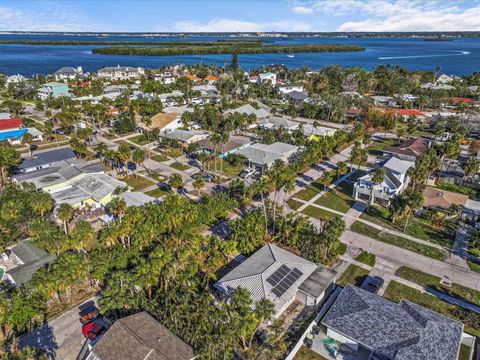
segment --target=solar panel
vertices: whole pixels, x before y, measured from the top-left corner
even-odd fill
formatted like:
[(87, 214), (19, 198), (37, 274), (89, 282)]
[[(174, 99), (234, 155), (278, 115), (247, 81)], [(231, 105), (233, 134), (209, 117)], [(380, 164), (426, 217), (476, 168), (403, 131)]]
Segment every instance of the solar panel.
[(286, 265), (282, 265), (269, 277), (266, 280), (270, 285), (275, 286), (290, 272), (290, 270)]
[[(271, 292), (277, 296), (277, 297), (281, 297), (303, 274), (303, 272), (296, 268), (288, 271), (280, 280), (273, 284), (269, 281), (277, 272), (280, 268), (266, 280), (274, 287)], [(289, 268), (283, 265), (282, 266), (288, 269)]]

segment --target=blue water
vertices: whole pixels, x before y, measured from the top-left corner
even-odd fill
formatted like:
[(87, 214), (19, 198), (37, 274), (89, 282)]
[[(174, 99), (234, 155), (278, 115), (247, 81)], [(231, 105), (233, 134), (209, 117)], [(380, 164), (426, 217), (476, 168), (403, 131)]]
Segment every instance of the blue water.
[[(410, 70), (434, 70), (438, 67), (443, 73), (465, 75), (480, 71), (480, 38), (466, 38), (453, 41), (427, 42), (422, 39), (322, 38), (275, 39), (275, 43), (301, 44), (314, 43), (331, 43), (360, 45), (365, 47), (367, 51), (359, 52), (325, 53), (297, 53), (292, 59), (283, 54), (238, 55), (239, 64), (246, 70), (272, 64), (283, 64), (292, 68), (304, 66), (314, 69), (318, 69), (329, 65), (338, 64), (346, 67), (355, 66), (370, 70), (381, 64), (399, 65)], [(0, 73), (30, 75), (51, 73), (63, 66), (82, 66), (85, 71), (95, 71), (104, 66), (128, 66), (152, 68), (178, 63), (183, 63), (189, 65), (198, 63), (222, 65), (230, 62), (230, 54), (151, 57), (147, 56), (120, 56), (91, 54), (91, 50), (96, 46), (48, 46), (26, 45), (0, 45)], [(114, 36), (102, 37), (80, 35), (11, 35), (1, 34), (0, 39), (72, 40), (91, 40), (160, 41), (203, 41), (219, 39), (214, 37), (183, 38), (179, 37), (156, 37), (152, 39), (139, 36), (133, 37)]]

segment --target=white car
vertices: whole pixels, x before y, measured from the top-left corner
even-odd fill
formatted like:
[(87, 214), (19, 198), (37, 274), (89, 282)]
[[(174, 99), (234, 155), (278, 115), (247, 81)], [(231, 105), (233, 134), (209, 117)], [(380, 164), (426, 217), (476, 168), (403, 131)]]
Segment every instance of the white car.
[(254, 175), (255, 174), (255, 170), (254, 168), (250, 168), (242, 171), (239, 176), (245, 179), (250, 177)]

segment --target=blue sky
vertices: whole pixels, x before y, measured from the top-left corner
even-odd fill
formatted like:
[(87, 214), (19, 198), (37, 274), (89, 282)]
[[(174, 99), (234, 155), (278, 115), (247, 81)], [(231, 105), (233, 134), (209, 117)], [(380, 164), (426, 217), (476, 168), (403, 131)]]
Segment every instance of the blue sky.
[(480, 31), (480, 0), (438, 0), (298, 0), (178, 0), (174, 1), (134, 0), (127, 1), (119, 0), (58, 0), (54, 1), (32, 0), (0, 0), (0, 31), (127, 31), (149, 32), (266, 31), (448, 31), (463, 30)]

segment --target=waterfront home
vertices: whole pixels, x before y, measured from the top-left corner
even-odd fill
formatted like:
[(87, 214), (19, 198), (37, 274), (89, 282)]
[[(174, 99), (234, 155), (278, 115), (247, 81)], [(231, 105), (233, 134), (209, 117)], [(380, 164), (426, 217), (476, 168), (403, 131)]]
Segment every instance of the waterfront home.
[(406, 188), (410, 181), (410, 177), (408, 175), (408, 170), (416, 164), (412, 161), (403, 160), (393, 156), (382, 167), (385, 174), (382, 183), (378, 184), (374, 184), (372, 181), (373, 173), (371, 172), (359, 178), (354, 185), (354, 196), (355, 200), (361, 200), (373, 203), (378, 203), (382, 205), (388, 205), (393, 197), (400, 195)]
[(8, 118), (4, 119), (0, 119), (0, 141), (6, 140), (13, 145), (20, 144), (23, 137), (28, 130), (25, 128), (23, 126), (22, 120), (18, 118)]
[(439, 84), (429, 83), (424, 83), (426, 84), (422, 84), (421, 87), (422, 89), (433, 90), (454, 90), (455, 88), (454, 86), (447, 84), (437, 83)]
[(56, 71), (54, 74), (56, 81), (69, 80), (73, 80), (83, 75), (83, 70), (81, 66), (76, 67), (78, 68), (70, 67), (63, 67)]
[(142, 75), (144, 75), (144, 69), (140, 67), (136, 68), (130, 67), (116, 66), (118, 67), (105, 67), (97, 71), (97, 76), (101, 79), (109, 80), (113, 81), (118, 80), (125, 80), (138, 79)]
[(212, 74), (208, 74), (210, 75), (205, 76), (203, 80), (209, 84), (212, 84), (210, 85), (217, 83), (219, 79), (218, 77)]
[(71, 95), (69, 92), (69, 88), (67, 84), (58, 82), (51, 82), (44, 84), (42, 87), (37, 90), (37, 94), (40, 99), (45, 100), (49, 98), (50, 97), (56, 98), (63, 97), (70, 97)]
[(274, 86), (277, 84), (277, 76), (275, 73), (269, 72), (265, 72), (267, 73), (262, 73), (258, 75), (258, 79), (260, 83), (262, 83), (266, 81), (270, 81), (271, 85)]
[(293, 161), (299, 150), (300, 147), (280, 142), (276, 142), (268, 145), (267, 144), (257, 143), (251, 144), (250, 146), (244, 147), (235, 152), (246, 157), (250, 166), (256, 168), (262, 172), (266, 170), (272, 166), (276, 160), (281, 160), (286, 163)]
[(18, 74), (16, 75), (12, 75), (7, 77), (6, 80), (6, 84), (15, 84), (24, 82), (28, 79), (22, 75)]
[(281, 315), (288, 307), (292, 303), (297, 300), (308, 306), (317, 306), (330, 294), (334, 287), (336, 272), (321, 265), (317, 265), (303, 258), (272, 244), (266, 244), (252, 255), (220, 279), (214, 286), (222, 298), (228, 299), (230, 292), (236, 289), (241, 288), (248, 290), (253, 301), (252, 308), (262, 299), (271, 300), (275, 307), (275, 318)]
[(113, 324), (97, 341), (91, 342), (86, 351), (77, 359), (94, 360), (166, 360), (193, 360), (195, 355), (192, 347), (177, 336), (148, 313), (143, 311), (117, 320)]
[[(341, 292), (320, 323), (327, 328), (324, 344), (328, 341), (330, 349), (341, 354), (348, 354), (348, 359), (416, 360), (422, 359), (437, 360), (457, 360), (463, 335), (463, 324), (407, 300), (401, 300), (398, 304), (390, 301), (380, 296), (348, 284)], [(313, 343), (320, 339), (313, 338)]]

